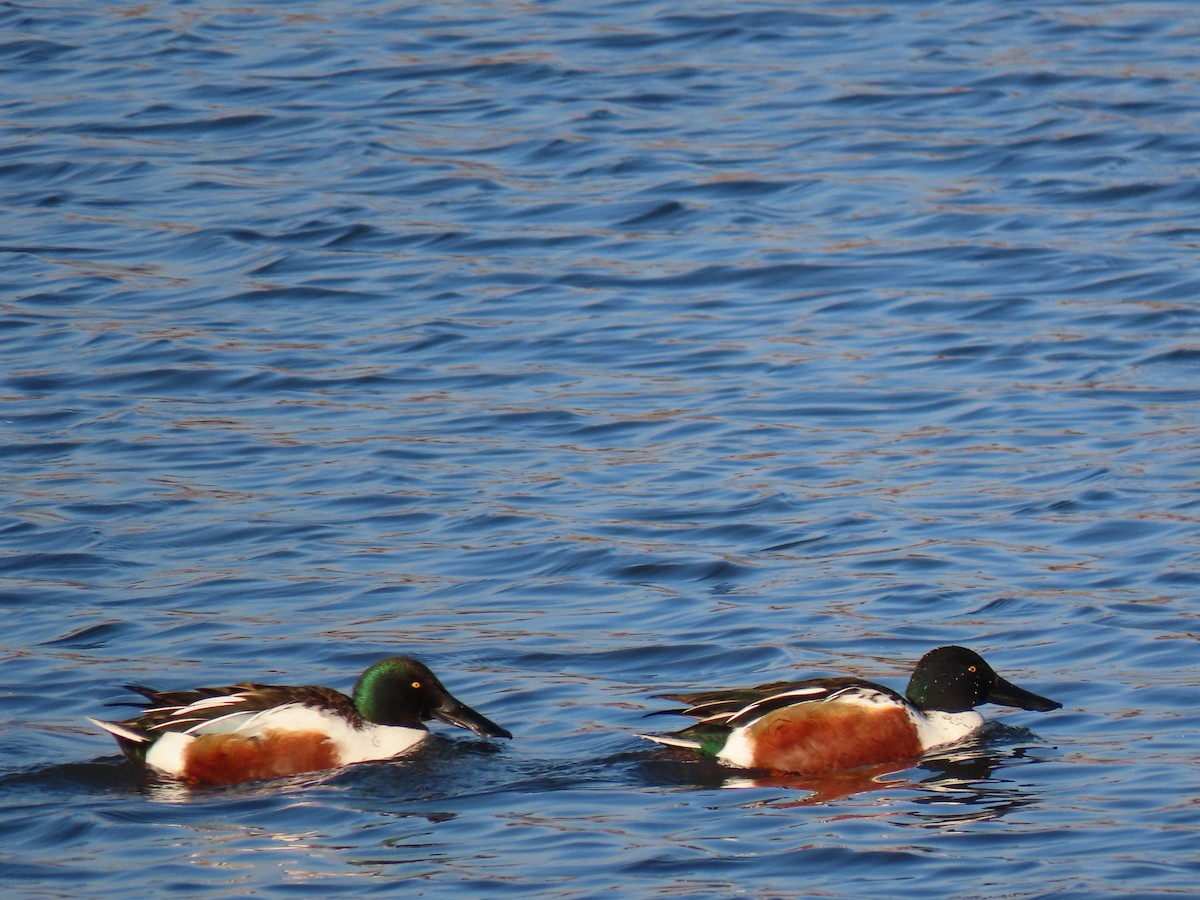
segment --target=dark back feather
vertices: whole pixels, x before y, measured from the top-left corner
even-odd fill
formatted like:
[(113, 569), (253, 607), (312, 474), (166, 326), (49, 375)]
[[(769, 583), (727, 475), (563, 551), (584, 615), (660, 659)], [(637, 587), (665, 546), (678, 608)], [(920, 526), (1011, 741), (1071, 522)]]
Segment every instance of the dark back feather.
[[(362, 721), (350, 697), (333, 689), (319, 686), (285, 686), (243, 682), (234, 685), (175, 691), (159, 691), (140, 685), (125, 685), (128, 689), (141, 695), (147, 701), (140, 716), (119, 723), (130, 729), (150, 736), (166, 731), (182, 731), (208, 720), (235, 713), (261, 711), (279, 706), (298, 703), (305, 706), (328, 711), (345, 718), (356, 726)], [(220, 705), (194, 707), (197, 703), (222, 697), (230, 697), (230, 702)]]
[(801, 703), (826, 701), (847, 690), (864, 689), (888, 696), (901, 703), (905, 702), (903, 697), (893, 690), (858, 678), (842, 677), (773, 682), (749, 688), (683, 694), (679, 693), (656, 695), (663, 698), (689, 704), (686, 708), (664, 711), (699, 719), (706, 725), (720, 725), (734, 728), (744, 725), (773, 711)]

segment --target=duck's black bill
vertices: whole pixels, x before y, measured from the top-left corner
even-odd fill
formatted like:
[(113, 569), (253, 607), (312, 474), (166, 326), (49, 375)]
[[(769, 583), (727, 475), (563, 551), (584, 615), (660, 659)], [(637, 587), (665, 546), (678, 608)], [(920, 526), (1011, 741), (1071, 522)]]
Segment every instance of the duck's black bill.
[(447, 723), (470, 730), (482, 737), (511, 739), (512, 735), (509, 731), (497, 725), (479, 713), (447, 694), (442, 703), (432, 711), (435, 717)]
[(996, 680), (989, 692), (988, 701), (995, 704), (1033, 711), (1048, 711), (1061, 708), (1062, 704), (1021, 688), (996, 675)]

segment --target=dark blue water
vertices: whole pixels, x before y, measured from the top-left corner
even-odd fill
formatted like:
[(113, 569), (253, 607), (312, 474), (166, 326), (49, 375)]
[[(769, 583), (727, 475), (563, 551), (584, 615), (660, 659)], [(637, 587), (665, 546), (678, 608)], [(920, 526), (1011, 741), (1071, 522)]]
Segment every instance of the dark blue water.
[[(1192, 893), (1200, 883), (1197, 670), (1200, 570), (1200, 228), (1200, 20), (1190, 2), (606, 3), (179, 2), (159, 4), (0, 3), (0, 827), (0, 876), (8, 891), (40, 896), (317, 894), (730, 896), (871, 896), (918, 889), (956, 897)], [(517, 735), (501, 746), (448, 730), (415, 759), (194, 794), (141, 783), (84, 716), (104, 715), (125, 681), (180, 687), (250, 678), (348, 687), (369, 661), (401, 651), (421, 656), (457, 694)], [(656, 692), (845, 672), (900, 685), (924, 650), (951, 641), (977, 648), (1014, 681), (1065, 703), (1059, 713), (1000, 713), (982, 739), (901, 771), (818, 782), (737, 779), (638, 742)]]

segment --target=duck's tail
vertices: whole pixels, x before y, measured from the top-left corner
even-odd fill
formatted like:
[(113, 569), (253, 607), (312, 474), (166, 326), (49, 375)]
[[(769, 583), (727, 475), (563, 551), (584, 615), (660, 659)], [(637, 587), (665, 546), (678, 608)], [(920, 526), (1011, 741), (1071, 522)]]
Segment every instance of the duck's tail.
[(662, 745), (695, 751), (702, 751), (702, 744), (697, 740), (681, 737), (677, 735), (658, 735), (640, 734), (635, 736), (637, 736)]

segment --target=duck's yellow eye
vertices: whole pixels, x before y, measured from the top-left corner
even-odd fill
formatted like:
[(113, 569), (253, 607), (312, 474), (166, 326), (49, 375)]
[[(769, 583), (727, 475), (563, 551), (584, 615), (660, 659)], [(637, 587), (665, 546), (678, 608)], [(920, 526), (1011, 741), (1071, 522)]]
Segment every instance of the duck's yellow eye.
[(977, 667), (973, 665), (972, 665), (968, 667), (968, 672), (972, 673), (976, 673), (977, 671)]
[(419, 681), (415, 681), (411, 682), (411, 687), (415, 689), (420, 689), (421, 687), (421, 682)]

